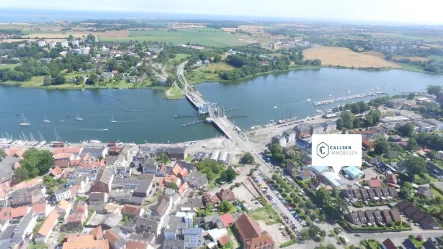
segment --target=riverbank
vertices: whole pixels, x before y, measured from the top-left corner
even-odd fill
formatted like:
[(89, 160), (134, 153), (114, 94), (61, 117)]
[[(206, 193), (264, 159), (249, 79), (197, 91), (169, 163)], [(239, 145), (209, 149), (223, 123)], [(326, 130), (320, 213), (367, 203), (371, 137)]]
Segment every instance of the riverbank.
[(185, 95), (182, 90), (178, 88), (179, 87), (175, 85), (171, 87), (170, 88), (163, 91), (163, 98), (169, 100), (176, 100), (185, 98)]
[(336, 69), (348, 69), (366, 71), (381, 71), (400, 70), (412, 72), (431, 74), (437, 74), (435, 73), (427, 72), (422, 69), (411, 66), (407, 64), (398, 64), (402, 66), (399, 68), (361, 68), (338, 66), (315, 66), (311, 65), (293, 66), (286, 70), (278, 70), (265, 72), (247, 76), (234, 81), (224, 80), (219, 77), (218, 72), (214, 71), (206, 71), (206, 73), (200, 73), (196, 75), (195, 74), (190, 77), (187, 76), (188, 80), (193, 84), (197, 84), (213, 82), (223, 83), (227, 84), (231, 83), (235, 83), (246, 80), (252, 79), (259, 76), (268, 75), (278, 73), (285, 73), (294, 71), (305, 70), (319, 70), (323, 68)]

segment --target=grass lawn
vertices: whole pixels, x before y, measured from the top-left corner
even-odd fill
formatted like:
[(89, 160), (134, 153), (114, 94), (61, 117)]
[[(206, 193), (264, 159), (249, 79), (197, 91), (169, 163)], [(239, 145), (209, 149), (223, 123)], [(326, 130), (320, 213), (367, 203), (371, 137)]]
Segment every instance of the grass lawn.
[(410, 239), (414, 245), (418, 248), (422, 248), (422, 244), (426, 241), (422, 241), (415, 239), (417, 238), (412, 238), (414, 239)]
[(11, 85), (20, 85), (21, 87), (28, 88), (34, 88), (41, 87), (43, 84), (43, 80), (44, 76), (35, 76), (30, 79), (31, 80), (20, 82), (22, 81), (9, 81), (3, 82), (0, 84)]
[(37, 244), (33, 243), (31, 244), (30, 244), (28, 248), (31, 249), (44, 249), (48, 248), (48, 246), (44, 244)]
[(19, 63), (15, 64), (0, 64), (0, 70), (3, 69), (12, 69), (21, 64)]
[(175, 44), (184, 44), (188, 43), (195, 44), (199, 44), (204, 46), (217, 47), (223, 47), (249, 44), (245, 41), (242, 41), (240, 37), (230, 34), (218, 29), (204, 28), (191, 28), (189, 29), (179, 29), (176, 31), (130, 31), (129, 37), (100, 37), (100, 40), (105, 42), (108, 41), (126, 42), (131, 41), (152, 41), (169, 42)]
[(207, 66), (203, 66), (195, 69), (187, 74), (188, 80), (194, 84), (201, 83), (208, 81), (221, 81), (221, 79), (218, 72), (221, 71), (231, 71), (235, 69), (235, 68), (225, 63), (212, 63)]
[(184, 98), (185, 96), (181, 90), (176, 86), (174, 86), (169, 89), (165, 91), (164, 92), (163, 97), (166, 99), (172, 100)]
[(252, 217), (256, 220), (263, 220), (265, 221), (267, 225), (271, 225), (279, 223), (278, 219), (279, 219), (278, 215), (277, 214), (273, 208), (269, 205), (265, 205), (267, 206), (262, 207), (248, 213), (248, 215)]

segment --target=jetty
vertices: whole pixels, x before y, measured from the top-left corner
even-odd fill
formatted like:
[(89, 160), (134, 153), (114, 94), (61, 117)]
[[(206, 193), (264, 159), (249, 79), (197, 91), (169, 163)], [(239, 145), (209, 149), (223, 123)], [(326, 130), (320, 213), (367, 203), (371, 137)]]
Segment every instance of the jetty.
[(337, 102), (345, 102), (349, 103), (353, 102), (351, 100), (359, 99), (368, 97), (372, 97), (382, 95), (386, 95), (386, 93), (381, 91), (372, 91), (374, 92), (370, 92), (353, 95), (341, 97), (333, 98), (326, 100), (321, 101), (317, 101), (313, 102), (313, 105), (316, 106), (333, 104)]

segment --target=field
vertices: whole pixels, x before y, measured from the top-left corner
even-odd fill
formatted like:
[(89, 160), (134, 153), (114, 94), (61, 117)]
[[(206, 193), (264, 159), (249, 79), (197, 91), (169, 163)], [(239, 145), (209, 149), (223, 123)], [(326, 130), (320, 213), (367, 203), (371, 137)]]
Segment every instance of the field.
[(0, 64), (0, 70), (3, 69), (12, 69), (21, 64)]
[(169, 42), (175, 44), (184, 44), (188, 43), (214, 47), (224, 47), (241, 45), (245, 45), (252, 42), (250, 41), (253, 40), (246, 36), (236, 36), (222, 31), (222, 30), (206, 28), (190, 28), (186, 29), (180, 29), (176, 31), (130, 31), (127, 36), (123, 36), (119, 33), (120, 36), (108, 36), (108, 34), (100, 36), (100, 40), (106, 42), (111, 42), (113, 41), (118, 42), (141, 41), (148, 41)]
[(345, 48), (337, 47), (313, 47), (315, 48), (310, 48), (303, 51), (304, 57), (306, 59), (314, 60), (315, 59), (319, 59), (322, 61), (322, 65), (339, 66), (352, 68), (400, 68), (400, 66), (396, 64), (387, 61), (375, 56), (371, 55), (354, 52), (349, 49)]
[(398, 56), (394, 56), (393, 59), (396, 60), (404, 59), (408, 59), (412, 61), (419, 61), (424, 62), (428, 60), (427, 58), (421, 57), (410, 57)]
[(218, 72), (221, 71), (231, 71), (235, 68), (225, 63), (212, 63), (207, 66), (203, 66), (194, 70), (190, 72), (189, 71), (187, 76), (190, 81), (191, 82), (195, 84), (197, 83), (201, 83), (209, 81), (220, 81), (221, 79), (219, 76)]
[(362, 54), (364, 54), (378, 57), (384, 59), (385, 57), (385, 55), (381, 52), (373, 51), (370, 51), (366, 52), (362, 52)]

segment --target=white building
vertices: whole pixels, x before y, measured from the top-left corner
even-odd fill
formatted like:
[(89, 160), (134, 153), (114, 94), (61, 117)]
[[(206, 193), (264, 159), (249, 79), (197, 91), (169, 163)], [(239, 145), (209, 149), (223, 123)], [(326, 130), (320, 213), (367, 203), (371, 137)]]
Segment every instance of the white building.
[(79, 40), (73, 40), (72, 42), (72, 46), (79, 46), (80, 42)]
[(64, 48), (70, 47), (69, 46), (69, 45), (68, 41), (62, 41), (61, 43), (61, 47)]
[(49, 48), (51, 49), (55, 49), (57, 44), (56, 42), (52, 41), (53, 42), (49, 42)]
[(40, 41), (37, 41), (37, 43), (39, 47), (43, 47), (46, 46), (46, 41), (42, 40), (38, 40)]
[(72, 198), (72, 194), (70, 190), (71, 189), (59, 189), (54, 192), (56, 199), (57, 202), (59, 202), (59, 201), (68, 199)]
[(89, 54), (91, 49), (88, 47), (83, 47), (85, 48), (81, 48), (81, 54), (84, 55), (88, 55)]

